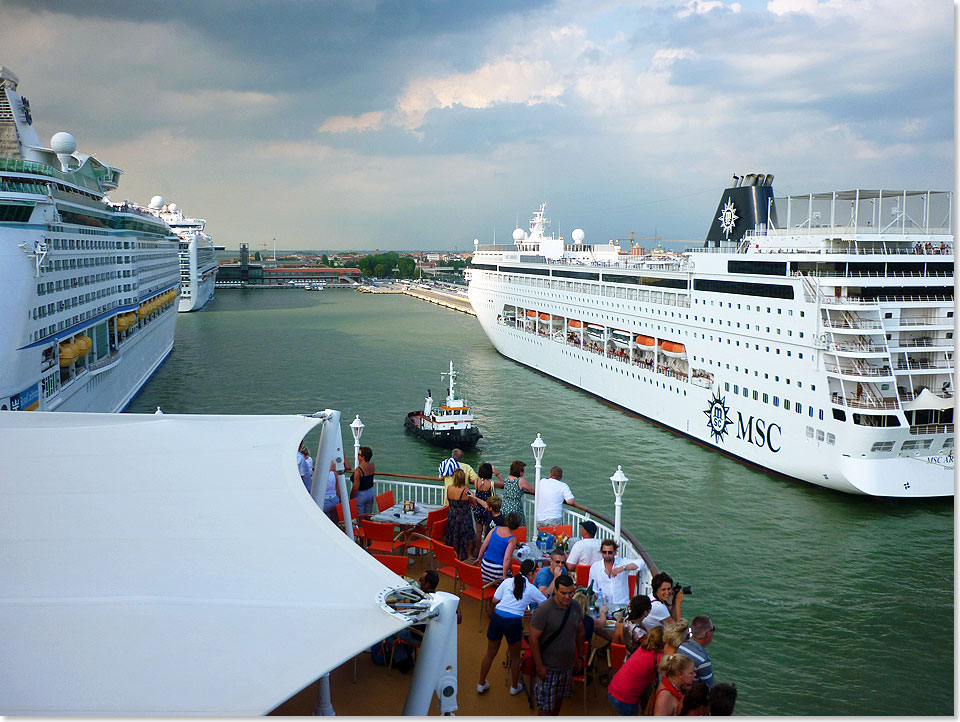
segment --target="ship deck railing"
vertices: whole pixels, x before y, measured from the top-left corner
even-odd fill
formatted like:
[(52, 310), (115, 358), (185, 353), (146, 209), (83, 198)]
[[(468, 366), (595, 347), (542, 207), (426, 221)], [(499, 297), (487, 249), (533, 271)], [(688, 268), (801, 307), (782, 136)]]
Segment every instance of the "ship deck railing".
[[(439, 505), (447, 504), (443, 478), (383, 472), (377, 471), (374, 486), (376, 495), (392, 490), (396, 502), (409, 501), (426, 504)], [(571, 543), (580, 537), (580, 524), (588, 519), (597, 525), (597, 539), (615, 538), (614, 522), (605, 515), (589, 507), (575, 504), (564, 504), (560, 525), (571, 525), (573, 532)], [(621, 529), (618, 555), (627, 558), (642, 558), (648, 567), (638, 578), (637, 593), (651, 594), (652, 589), (650, 584), (652, 577), (660, 570), (639, 541), (629, 531)], [(527, 523), (527, 539), (532, 542), (536, 536), (536, 528), (533, 522), (535, 511), (533, 494), (526, 493), (524, 499), (524, 512)]]
[(912, 435), (954, 433), (955, 425), (951, 423), (949, 424), (937, 424), (911, 425), (908, 432)]
[[(819, 303), (835, 305), (877, 305), (883, 303), (937, 303), (948, 302), (952, 303), (954, 299), (946, 294), (906, 296), (896, 295), (885, 295), (868, 298), (844, 296), (840, 297), (831, 296), (826, 294), (820, 294)], [(817, 297), (812, 294), (805, 293), (805, 300), (809, 302), (817, 301)]]
[[(775, 248), (764, 246), (759, 248), (741, 247), (706, 247), (698, 246), (685, 248), (683, 253), (764, 254), (796, 254), (868, 256), (877, 255), (903, 255), (940, 256), (953, 254), (952, 244), (942, 252), (939, 248), (918, 250), (912, 245), (916, 242), (911, 239), (881, 241), (872, 239), (866, 240), (859, 239), (856, 243), (882, 244), (878, 247), (854, 245), (854, 241), (842, 241), (848, 245), (843, 248), (827, 247), (823, 245), (800, 246), (795, 244), (782, 246)], [(839, 243), (838, 239), (824, 239), (828, 242)], [(894, 243), (904, 244), (902, 248), (889, 245)], [(752, 239), (767, 238), (761, 234)]]
[(852, 408), (887, 409), (899, 409), (899, 404), (896, 398), (877, 398), (867, 397), (858, 399), (854, 398), (844, 398), (834, 392), (831, 396), (831, 401), (835, 404)]

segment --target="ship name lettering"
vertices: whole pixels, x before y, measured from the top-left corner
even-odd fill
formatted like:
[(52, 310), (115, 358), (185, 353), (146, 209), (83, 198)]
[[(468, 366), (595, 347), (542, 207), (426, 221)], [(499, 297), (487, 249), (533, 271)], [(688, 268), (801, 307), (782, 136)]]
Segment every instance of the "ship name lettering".
[[(738, 411), (737, 438), (752, 443), (761, 448), (765, 446), (773, 453), (778, 453), (782, 447), (779, 443), (782, 433), (781, 425), (774, 423), (766, 423), (762, 418), (750, 416), (745, 423), (742, 414)], [(773, 438), (775, 431), (778, 438), (778, 442), (774, 442)]]

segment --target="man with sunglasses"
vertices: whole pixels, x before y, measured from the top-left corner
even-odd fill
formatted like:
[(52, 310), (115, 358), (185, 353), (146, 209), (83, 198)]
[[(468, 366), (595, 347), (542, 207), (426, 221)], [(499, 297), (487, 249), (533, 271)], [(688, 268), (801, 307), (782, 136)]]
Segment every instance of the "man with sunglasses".
[(625, 606), (630, 602), (628, 575), (629, 571), (646, 569), (646, 563), (641, 559), (625, 559), (616, 555), (617, 549), (617, 542), (611, 539), (606, 539), (601, 542), (600, 551), (602, 559), (591, 566), (588, 579), (593, 583), (593, 589), (603, 593), (604, 605), (612, 609)]
[(703, 682), (709, 687), (713, 687), (715, 683), (712, 671), (712, 663), (704, 648), (713, 639), (715, 628), (709, 616), (701, 615), (694, 618), (691, 624), (691, 638), (681, 644), (677, 651), (694, 660), (696, 680)]

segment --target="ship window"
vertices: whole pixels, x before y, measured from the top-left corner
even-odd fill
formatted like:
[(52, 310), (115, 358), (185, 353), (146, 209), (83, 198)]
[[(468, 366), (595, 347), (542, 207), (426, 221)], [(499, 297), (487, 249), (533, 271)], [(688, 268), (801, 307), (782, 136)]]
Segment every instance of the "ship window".
[(841, 409), (833, 409), (832, 411), (834, 419), (840, 421), (845, 421), (845, 412)]
[(825, 419), (824, 418), (823, 410), (821, 408), (819, 411), (819, 419), (821, 420)]
[(825, 437), (824, 431), (820, 429), (816, 429), (816, 437), (817, 441), (824, 441)]
[(772, 400), (775, 407), (779, 407), (779, 397), (774, 395)]
[(730, 388), (730, 386), (729, 382), (725, 382), (724, 387), (725, 387), (725, 391), (729, 392)]
[(769, 403), (769, 395), (766, 393), (764, 393), (763, 396), (763, 403)]
[(754, 390), (752, 393), (752, 397), (754, 401), (758, 400), (758, 391)]
[(734, 384), (733, 390), (734, 394), (738, 394), (739, 392), (739, 386), (736, 384)]
[(794, 409), (796, 413), (801, 414), (802, 412), (802, 404), (799, 402), (795, 402), (795, 406)]
[(827, 433), (826, 438), (827, 443), (831, 445), (835, 445), (835, 435), (832, 433)]
[(954, 444), (954, 437), (948, 437), (944, 442), (943, 446), (943, 450), (952, 449)]
[(910, 440), (904, 441), (901, 447), (901, 451), (905, 451), (919, 449), (929, 449), (932, 444), (932, 439), (914, 439)]
[(743, 397), (748, 397), (748, 391), (747, 387), (743, 387), (742, 392)]
[(813, 438), (814, 436), (814, 430), (812, 427), (808, 426), (805, 429), (806, 437), (809, 438)]

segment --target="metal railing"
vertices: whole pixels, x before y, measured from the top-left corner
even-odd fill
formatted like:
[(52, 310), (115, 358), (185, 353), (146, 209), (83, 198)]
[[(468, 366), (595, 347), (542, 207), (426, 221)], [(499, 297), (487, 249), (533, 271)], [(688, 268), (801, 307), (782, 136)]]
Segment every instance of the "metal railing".
[(937, 424), (913, 425), (909, 427), (909, 433), (912, 435), (945, 433), (954, 433), (954, 424), (950, 423), (951, 424)]
[[(381, 472), (375, 474), (374, 488), (377, 495), (392, 490), (396, 502), (413, 501), (424, 504), (441, 505), (446, 503), (445, 488), (440, 477), (434, 477)], [(614, 539), (614, 523), (606, 516), (590, 508), (576, 504), (570, 505), (564, 504), (561, 525), (572, 525), (572, 540), (579, 538), (581, 522), (589, 520), (597, 524), (597, 539)], [(634, 535), (621, 528), (621, 533), (618, 554), (626, 558), (642, 558), (646, 564), (646, 569), (638, 573), (637, 593), (650, 594), (652, 576), (659, 572), (658, 567)], [(535, 540), (536, 534), (534, 496), (525, 493), (524, 507), (528, 540)]]
[(840, 367), (834, 364), (825, 364), (825, 370), (829, 373), (837, 373), (843, 375), (859, 376), (884, 377), (893, 375), (889, 367), (879, 367), (865, 366), (861, 369), (845, 367)]

